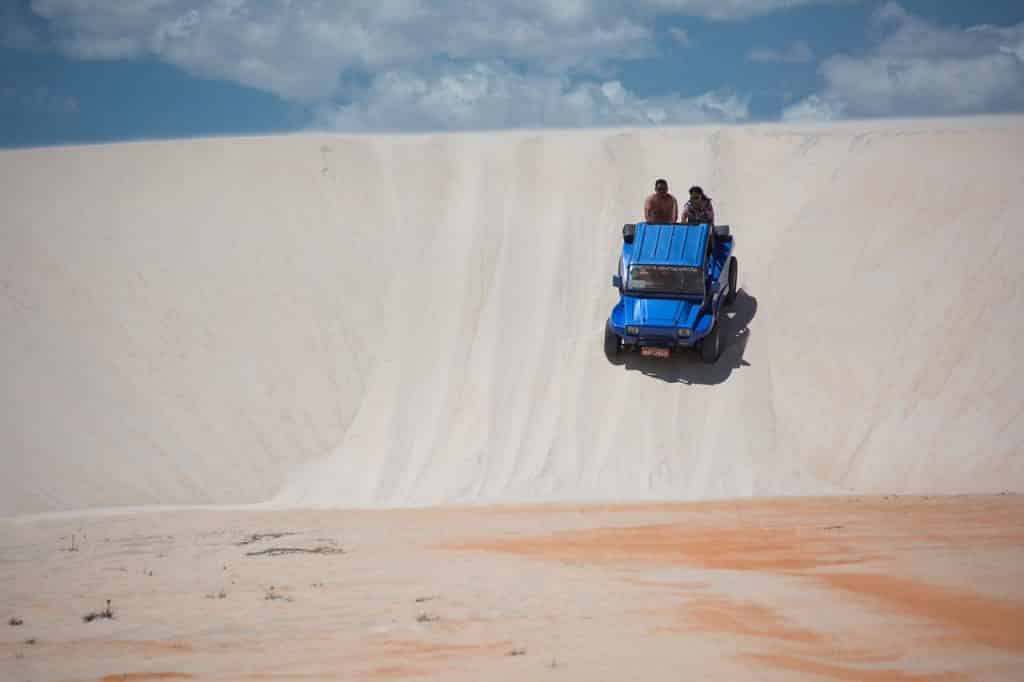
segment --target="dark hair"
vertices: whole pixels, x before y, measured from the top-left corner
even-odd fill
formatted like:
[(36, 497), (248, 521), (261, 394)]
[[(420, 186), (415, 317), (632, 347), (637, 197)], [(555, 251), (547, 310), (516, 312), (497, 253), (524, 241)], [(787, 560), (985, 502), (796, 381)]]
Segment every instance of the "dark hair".
[(655, 181), (654, 185), (656, 189), (659, 185), (664, 185), (667, 190), (668, 186), (668, 181), (663, 178), (659, 178)]
[(691, 194), (695, 192), (699, 193), (702, 197), (705, 196), (703, 191), (701, 187), (699, 186), (693, 186), (689, 188), (689, 193)]

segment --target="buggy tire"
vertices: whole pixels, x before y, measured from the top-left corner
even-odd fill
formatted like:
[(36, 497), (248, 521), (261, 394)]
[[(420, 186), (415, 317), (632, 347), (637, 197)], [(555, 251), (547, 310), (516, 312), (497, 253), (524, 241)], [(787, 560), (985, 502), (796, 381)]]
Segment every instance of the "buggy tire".
[(738, 293), (737, 289), (738, 273), (738, 262), (735, 256), (731, 256), (729, 264), (728, 291), (725, 300), (726, 304), (731, 306), (735, 303)]
[(604, 352), (607, 359), (614, 364), (618, 364), (621, 360), (621, 340), (619, 336), (613, 332), (609, 320), (606, 324), (604, 332)]
[(701, 340), (700, 351), (702, 360), (706, 363), (713, 364), (718, 360), (721, 354), (721, 342), (720, 325), (717, 319), (709, 334)]

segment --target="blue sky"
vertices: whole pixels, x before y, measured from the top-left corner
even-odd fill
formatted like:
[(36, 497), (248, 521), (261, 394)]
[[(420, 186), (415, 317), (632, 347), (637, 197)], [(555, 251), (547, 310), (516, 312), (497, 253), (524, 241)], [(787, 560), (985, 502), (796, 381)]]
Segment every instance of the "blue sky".
[(616, 125), (656, 125), (1024, 112), (1024, 1), (902, 0), (523, 0), (515, 3), (490, 0), (390, 0), (343, 2), (309, 0), (8, 0), (0, 11), (0, 147), (308, 130), (401, 131)]

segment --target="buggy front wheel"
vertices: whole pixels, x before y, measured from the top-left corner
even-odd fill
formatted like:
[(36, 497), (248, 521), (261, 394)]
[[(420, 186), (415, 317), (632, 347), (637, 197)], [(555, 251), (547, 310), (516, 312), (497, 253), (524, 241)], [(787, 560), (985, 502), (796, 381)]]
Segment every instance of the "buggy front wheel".
[(721, 352), (721, 342), (720, 325), (717, 319), (709, 334), (701, 340), (700, 351), (702, 360), (706, 363), (711, 364), (715, 363), (719, 359)]
[(615, 364), (620, 360), (621, 346), (621, 340), (619, 336), (615, 334), (611, 327), (610, 322), (606, 322), (604, 337), (604, 353), (609, 361)]
[(729, 264), (728, 287), (728, 292), (725, 298), (725, 303), (728, 305), (732, 305), (735, 301), (737, 297), (738, 262), (735, 256), (731, 256)]

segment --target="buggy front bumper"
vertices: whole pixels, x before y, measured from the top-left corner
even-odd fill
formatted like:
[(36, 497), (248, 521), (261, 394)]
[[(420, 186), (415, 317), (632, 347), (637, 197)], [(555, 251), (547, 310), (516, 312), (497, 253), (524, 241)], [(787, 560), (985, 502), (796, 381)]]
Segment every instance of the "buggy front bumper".
[(711, 315), (703, 315), (694, 329), (671, 327), (628, 325), (620, 327), (613, 324), (612, 329), (621, 338), (624, 345), (640, 347), (685, 348), (694, 346), (710, 332), (713, 321)]

